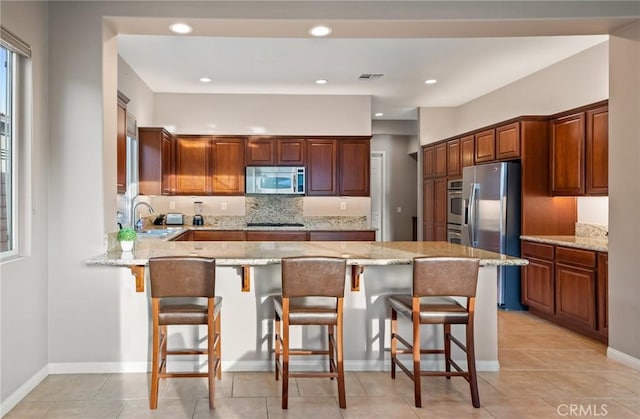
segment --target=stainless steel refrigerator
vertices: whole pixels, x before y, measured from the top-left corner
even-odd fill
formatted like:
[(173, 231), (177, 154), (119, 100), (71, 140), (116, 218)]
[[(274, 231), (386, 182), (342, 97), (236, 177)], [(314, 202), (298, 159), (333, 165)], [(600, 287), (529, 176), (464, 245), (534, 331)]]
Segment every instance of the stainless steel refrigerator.
[[(513, 256), (520, 256), (520, 221), (521, 217), (520, 172), (520, 164), (516, 162), (504, 162), (466, 167), (463, 170), (463, 187), (462, 194), (464, 205), (464, 214), (462, 226), (462, 244), (473, 247)], [(521, 310), (525, 307), (520, 302), (520, 267), (500, 266), (498, 270), (498, 307), (508, 310)]]

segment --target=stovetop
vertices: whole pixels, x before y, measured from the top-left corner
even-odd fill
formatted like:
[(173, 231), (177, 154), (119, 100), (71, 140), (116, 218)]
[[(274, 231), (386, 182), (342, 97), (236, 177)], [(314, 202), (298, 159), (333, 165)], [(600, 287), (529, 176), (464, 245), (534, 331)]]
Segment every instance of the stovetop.
[(250, 222), (246, 224), (249, 227), (304, 227), (304, 224), (300, 223), (275, 223), (271, 222), (263, 223), (254, 222)]

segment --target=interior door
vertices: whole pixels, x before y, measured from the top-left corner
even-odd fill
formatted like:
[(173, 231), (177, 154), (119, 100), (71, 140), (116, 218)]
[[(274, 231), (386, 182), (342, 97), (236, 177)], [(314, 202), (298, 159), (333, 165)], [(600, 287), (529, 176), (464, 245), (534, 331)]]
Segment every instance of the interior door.
[(372, 228), (377, 229), (376, 236), (376, 241), (384, 241), (383, 225), (384, 191), (384, 152), (371, 151), (370, 174), (370, 181), (371, 215), (370, 219)]

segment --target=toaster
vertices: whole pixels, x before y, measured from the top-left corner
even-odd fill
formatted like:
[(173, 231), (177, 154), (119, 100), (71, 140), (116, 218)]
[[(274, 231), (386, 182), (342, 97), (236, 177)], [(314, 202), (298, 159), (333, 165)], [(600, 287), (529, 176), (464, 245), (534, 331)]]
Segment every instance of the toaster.
[(168, 225), (183, 225), (184, 221), (184, 215), (180, 213), (169, 213), (166, 215), (166, 219), (165, 224)]

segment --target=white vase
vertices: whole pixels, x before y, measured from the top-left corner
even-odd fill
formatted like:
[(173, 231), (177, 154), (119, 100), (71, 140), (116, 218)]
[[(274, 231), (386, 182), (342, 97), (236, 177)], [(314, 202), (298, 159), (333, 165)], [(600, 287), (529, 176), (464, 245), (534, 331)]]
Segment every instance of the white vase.
[(121, 250), (124, 252), (129, 252), (133, 249), (134, 243), (134, 241), (120, 241)]

